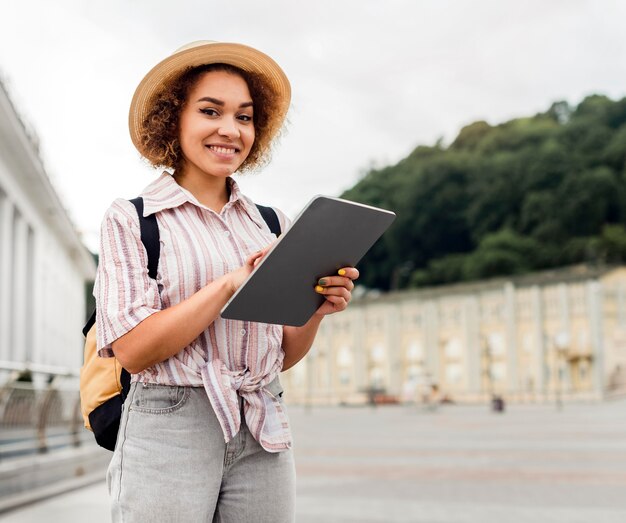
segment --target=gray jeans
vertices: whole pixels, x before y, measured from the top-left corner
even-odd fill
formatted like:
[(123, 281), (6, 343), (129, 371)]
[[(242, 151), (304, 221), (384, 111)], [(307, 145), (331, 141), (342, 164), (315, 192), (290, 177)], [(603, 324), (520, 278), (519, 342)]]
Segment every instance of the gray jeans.
[[(124, 406), (116, 448), (107, 473), (107, 482), (112, 502), (112, 518), (114, 522), (223, 522), (234, 523), (257, 522), (293, 522), (295, 517), (295, 471), (292, 450), (275, 453), (266, 452), (251, 435), (242, 416), (241, 430), (229, 443), (225, 443), (221, 428), (203, 388), (133, 384)], [(276, 380), (267, 386), (271, 389), (281, 386)]]

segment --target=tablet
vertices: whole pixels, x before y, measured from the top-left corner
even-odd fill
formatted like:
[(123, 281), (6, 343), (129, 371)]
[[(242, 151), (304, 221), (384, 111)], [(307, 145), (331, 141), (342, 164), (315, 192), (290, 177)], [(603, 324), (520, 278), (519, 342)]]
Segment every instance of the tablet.
[(222, 309), (221, 314), (223, 318), (285, 325), (300, 326), (306, 323), (326, 299), (314, 290), (319, 277), (336, 275), (339, 268), (355, 266), (395, 219), (393, 212), (341, 199), (323, 196), (317, 196), (310, 201), (296, 218), (291, 226), (278, 240)]

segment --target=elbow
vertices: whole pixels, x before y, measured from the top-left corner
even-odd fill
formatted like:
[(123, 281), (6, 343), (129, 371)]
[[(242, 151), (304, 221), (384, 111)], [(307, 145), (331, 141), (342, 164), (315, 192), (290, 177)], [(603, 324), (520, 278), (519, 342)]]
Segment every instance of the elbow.
[(284, 358), (281, 370), (281, 372), (284, 372), (290, 369), (293, 365), (293, 363), (285, 359)]
[(131, 374), (137, 374), (146, 369), (149, 365), (142, 364), (133, 352), (135, 351), (129, 350), (118, 338), (111, 346), (115, 357), (122, 367)]

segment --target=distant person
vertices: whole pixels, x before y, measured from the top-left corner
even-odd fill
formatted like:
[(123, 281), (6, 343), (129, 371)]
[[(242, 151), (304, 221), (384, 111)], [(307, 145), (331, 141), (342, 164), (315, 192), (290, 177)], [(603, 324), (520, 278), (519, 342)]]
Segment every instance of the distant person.
[[(291, 435), (278, 376), (307, 355), (323, 317), (346, 309), (359, 272), (349, 266), (310, 285), (327, 298), (308, 323), (300, 328), (222, 319), (219, 312), (276, 240), (253, 202), (240, 191), (232, 173), (256, 169), (267, 161), (273, 141), (281, 130), (290, 102), (290, 84), (280, 67), (266, 55), (245, 45), (198, 41), (183, 47), (154, 67), (139, 84), (130, 108), (130, 132), (135, 147), (154, 166), (168, 169), (143, 190), (144, 215), (155, 214), (160, 232), (160, 256), (156, 281), (148, 276), (146, 254), (141, 241), (138, 216), (132, 202), (117, 198), (106, 212), (102, 225), (100, 258), (95, 287), (99, 355), (116, 358), (132, 375), (130, 392), (125, 402), (115, 450), (107, 475), (114, 521), (135, 522), (173, 521), (286, 522), (294, 521), (295, 477)], [(283, 233), (290, 225), (286, 216), (276, 209)]]

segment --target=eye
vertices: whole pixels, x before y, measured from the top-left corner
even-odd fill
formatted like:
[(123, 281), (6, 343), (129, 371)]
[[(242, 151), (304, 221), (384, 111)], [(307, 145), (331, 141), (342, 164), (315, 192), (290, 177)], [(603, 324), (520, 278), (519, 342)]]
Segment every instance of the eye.
[(247, 122), (251, 122), (253, 118), (252, 117), (252, 116), (246, 114), (242, 114), (237, 117), (242, 121)]
[(216, 109), (210, 108), (202, 108), (204, 109), (200, 109), (200, 112), (208, 116), (216, 116), (219, 114)]

